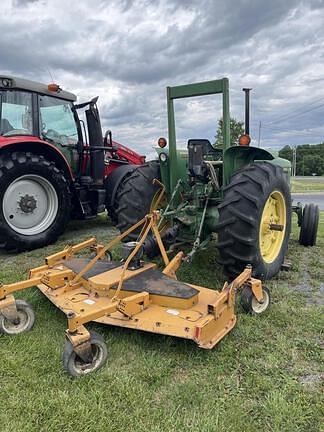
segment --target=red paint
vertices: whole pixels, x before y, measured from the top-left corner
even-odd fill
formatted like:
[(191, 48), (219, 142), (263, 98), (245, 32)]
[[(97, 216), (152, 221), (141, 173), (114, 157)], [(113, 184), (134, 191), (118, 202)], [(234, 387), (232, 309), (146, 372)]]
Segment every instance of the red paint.
[[(104, 176), (106, 177), (112, 173), (112, 171), (120, 166), (119, 162), (114, 162), (114, 159), (126, 161), (130, 164), (140, 165), (145, 162), (145, 157), (133, 151), (127, 147), (113, 140), (114, 147), (115, 145), (117, 149), (113, 154), (109, 151), (109, 155), (112, 159), (108, 166), (106, 166)], [(56, 152), (59, 156), (63, 158), (66, 164), (68, 170), (70, 173), (72, 179), (74, 176), (69, 163), (63, 153), (56, 147), (54, 145), (35, 136), (21, 136), (7, 137), (0, 136), (0, 149), (7, 147), (11, 145), (22, 143), (33, 143), (41, 145), (45, 145), (49, 147)], [(85, 174), (90, 157), (89, 153), (84, 153), (82, 163), (82, 174)], [(87, 145), (83, 147), (86, 149), (89, 146)]]
[(61, 151), (58, 150), (55, 146), (48, 142), (40, 139), (39, 137), (34, 136), (16, 135), (18, 136), (10, 137), (6, 137), (0, 136), (0, 149), (2, 149), (10, 146), (11, 145), (23, 143), (33, 143), (43, 145), (49, 147), (56, 152), (59, 156), (63, 158), (66, 164), (68, 170), (70, 173), (72, 179), (74, 176), (70, 166), (67, 160)]
[[(118, 149), (114, 152), (107, 152), (110, 159), (109, 165), (105, 166), (104, 178), (108, 177), (115, 169), (121, 166), (118, 162), (118, 160), (126, 161), (130, 164), (139, 165), (143, 164), (145, 161), (145, 157), (135, 152), (129, 148), (113, 140), (113, 145)], [(89, 153), (84, 153), (82, 164), (82, 174), (85, 174), (86, 172), (90, 157)], [(90, 145), (85, 145), (84, 148), (87, 149)]]
[(201, 332), (202, 329), (200, 327), (196, 327), (195, 330), (195, 338), (198, 339), (200, 338)]
[(118, 158), (128, 160), (130, 164), (143, 164), (145, 161), (145, 156), (140, 155), (129, 148), (113, 140), (113, 144), (118, 147), (117, 152)]

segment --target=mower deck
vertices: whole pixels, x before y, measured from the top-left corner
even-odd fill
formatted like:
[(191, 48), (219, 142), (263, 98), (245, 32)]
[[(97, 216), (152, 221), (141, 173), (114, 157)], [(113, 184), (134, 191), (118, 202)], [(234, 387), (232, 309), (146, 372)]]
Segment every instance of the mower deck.
[[(126, 274), (122, 289), (119, 294), (120, 299), (130, 298), (135, 294), (149, 293), (149, 305), (130, 318), (118, 310), (107, 313), (103, 312), (115, 304), (114, 297), (123, 267), (122, 262), (98, 262), (81, 280), (79, 285), (71, 290), (67, 290), (66, 286), (51, 288), (43, 282), (37, 286), (49, 300), (68, 316), (74, 314), (81, 319), (102, 311), (102, 316), (93, 320), (101, 323), (190, 339), (196, 341), (201, 348), (211, 348), (228, 332), (232, 329), (236, 321), (232, 308), (223, 313), (219, 323), (222, 331), (215, 331), (214, 318), (208, 311), (208, 305), (216, 302), (221, 294), (217, 291), (191, 285), (171, 278), (155, 269), (155, 264), (147, 264), (136, 270), (128, 270)], [(61, 273), (66, 274), (67, 269), (73, 271), (70, 277), (74, 277), (90, 261), (87, 259), (75, 258), (63, 262), (46, 271), (47, 277), (53, 275), (58, 278)], [(39, 272), (35, 269), (33, 277), (41, 276), (44, 272), (44, 268)]]
[[(179, 337), (192, 340), (201, 348), (213, 348), (236, 324), (235, 305), (236, 291), (241, 288), (246, 291), (245, 298), (245, 307), (248, 311), (256, 307), (257, 313), (267, 308), (269, 303), (268, 290), (264, 291), (259, 280), (252, 278), (252, 269), (250, 265), (230, 284), (225, 283), (222, 290), (218, 291), (178, 281), (176, 277), (176, 272), (185, 256), (181, 251), (169, 261), (157, 227), (159, 212), (153, 212), (123, 234), (109, 242), (107, 246), (98, 245), (94, 237), (77, 245), (67, 247), (60, 252), (45, 258), (45, 265), (30, 270), (28, 280), (6, 285), (0, 285), (0, 330), (8, 334), (16, 334), (31, 329), (35, 318), (31, 306), (14, 298), (13, 293), (36, 285), (44, 295), (66, 315), (68, 322), (63, 358), (64, 367), (73, 376), (85, 374), (97, 369), (103, 365), (107, 357), (107, 349), (101, 336), (88, 331), (84, 325), (91, 321), (155, 333)], [(164, 270), (159, 272), (155, 263), (144, 263), (141, 259), (141, 249), (150, 229), (156, 236), (165, 265)], [(125, 243), (126, 255), (122, 261), (111, 261), (106, 259), (106, 254), (127, 235), (142, 224), (143, 226), (138, 242)], [(75, 254), (89, 247), (97, 252), (93, 258), (78, 258)]]

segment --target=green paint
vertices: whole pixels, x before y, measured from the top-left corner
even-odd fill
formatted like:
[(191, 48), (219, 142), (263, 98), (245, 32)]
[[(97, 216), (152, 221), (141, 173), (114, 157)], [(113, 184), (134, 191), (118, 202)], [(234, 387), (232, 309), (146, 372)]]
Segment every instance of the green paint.
[[(230, 129), (229, 82), (227, 78), (223, 79), (173, 87), (167, 87), (168, 132), (169, 138), (169, 148), (158, 149), (161, 171), (161, 178), (166, 188), (169, 201), (163, 218), (168, 218), (171, 225), (177, 224), (180, 228), (179, 233), (179, 239), (193, 245), (192, 253), (206, 245), (212, 232), (215, 232), (219, 216), (218, 207), (223, 198), (222, 187), (217, 191), (209, 180), (208, 184), (196, 177), (189, 185), (188, 168), (188, 150), (177, 150), (174, 105), (174, 100), (199, 96), (218, 94), (222, 94), (223, 126), (223, 148), (219, 150), (220, 155), (212, 156), (218, 161), (224, 161), (218, 178), (221, 187), (229, 184), (231, 176), (238, 170), (250, 163), (265, 160), (282, 167), (289, 178), (290, 172), (290, 162), (284, 159), (279, 158), (271, 152), (260, 148), (249, 146), (231, 146)], [(166, 153), (166, 161), (161, 161), (161, 153)], [(211, 159), (212, 157), (206, 157), (205, 160)], [(217, 120), (215, 115), (215, 124)]]
[(168, 120), (169, 146), (169, 154), (170, 158), (169, 165), (169, 186), (171, 191), (175, 186), (179, 177), (176, 146), (176, 133), (174, 109), (173, 99), (177, 99), (208, 95), (217, 94), (222, 94), (223, 98), (223, 125), (224, 147), (225, 149), (230, 147), (230, 125), (229, 102), (229, 83), (227, 78), (223, 78), (223, 79), (197, 83), (172, 87), (167, 87), (167, 98)]

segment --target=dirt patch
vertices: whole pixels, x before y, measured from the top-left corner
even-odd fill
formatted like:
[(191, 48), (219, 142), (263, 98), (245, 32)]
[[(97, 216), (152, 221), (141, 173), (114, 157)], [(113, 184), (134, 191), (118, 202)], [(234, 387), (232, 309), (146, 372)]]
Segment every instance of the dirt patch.
[(311, 283), (303, 282), (302, 284), (291, 286), (292, 291), (299, 292), (305, 295), (306, 304), (311, 305), (315, 305), (324, 306), (324, 284), (322, 283), (321, 283), (319, 288), (314, 289), (314, 288)]
[(307, 270), (311, 268), (311, 261), (313, 250), (307, 250), (300, 259), (299, 266), (299, 273), (301, 276), (299, 284), (289, 284), (292, 291), (301, 293), (305, 296), (306, 304), (311, 305), (315, 305), (324, 306), (324, 283), (322, 282), (318, 285), (317, 283), (314, 287), (314, 278), (313, 280), (309, 271)]
[(310, 390), (315, 389), (317, 385), (324, 383), (324, 374), (322, 373), (318, 373), (320, 374), (313, 374), (301, 376), (299, 379), (299, 382), (306, 388)]

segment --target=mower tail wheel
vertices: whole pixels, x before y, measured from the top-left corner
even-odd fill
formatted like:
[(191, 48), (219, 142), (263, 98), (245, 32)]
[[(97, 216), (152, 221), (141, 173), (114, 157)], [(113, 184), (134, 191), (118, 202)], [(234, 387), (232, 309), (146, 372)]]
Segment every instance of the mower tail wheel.
[(306, 204), (303, 210), (303, 215), (302, 222), (300, 230), (299, 241), (300, 244), (306, 246), (313, 246), (316, 244), (316, 240), (319, 220), (319, 206), (312, 204)]
[(241, 292), (240, 301), (243, 308), (246, 313), (255, 314), (260, 314), (266, 311), (270, 304), (270, 293), (268, 288), (264, 286), (262, 287), (263, 291), (263, 301), (259, 302), (255, 297), (250, 286), (246, 285)]
[(8, 319), (0, 312), (0, 332), (9, 335), (14, 335), (22, 333), (31, 330), (34, 324), (35, 320), (35, 315), (31, 305), (26, 302), (22, 300), (16, 300), (17, 319), (13, 321)]
[(80, 358), (74, 350), (72, 343), (68, 340), (65, 341), (64, 349), (63, 354), (63, 364), (64, 368), (71, 376), (76, 377), (88, 374), (97, 370), (101, 368), (105, 363), (107, 359), (108, 353), (106, 344), (102, 336), (92, 331), (90, 334), (90, 341), (92, 353), (92, 358), (90, 362), (86, 362)]

